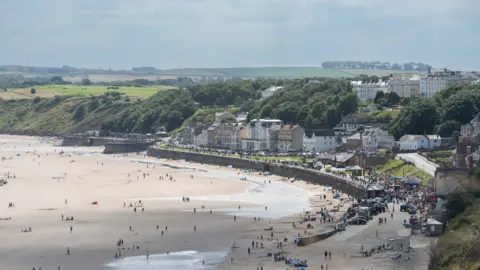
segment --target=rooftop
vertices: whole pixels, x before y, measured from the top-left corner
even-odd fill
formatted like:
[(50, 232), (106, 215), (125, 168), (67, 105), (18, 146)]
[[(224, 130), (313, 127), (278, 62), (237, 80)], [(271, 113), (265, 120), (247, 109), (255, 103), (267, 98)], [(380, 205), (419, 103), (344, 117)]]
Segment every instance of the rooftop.
[(405, 135), (403, 136), (398, 140), (403, 141), (409, 141), (425, 139), (426, 137), (422, 135)]

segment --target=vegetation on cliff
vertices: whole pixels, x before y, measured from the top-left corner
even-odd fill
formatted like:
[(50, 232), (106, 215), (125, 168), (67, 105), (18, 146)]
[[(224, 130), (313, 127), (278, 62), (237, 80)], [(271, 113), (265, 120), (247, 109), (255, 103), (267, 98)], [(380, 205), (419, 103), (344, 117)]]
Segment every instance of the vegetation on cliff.
[(462, 190), (449, 195), (446, 201), (447, 219), (449, 220), (444, 234), (440, 239), (437, 244), (430, 248), (430, 261), (429, 270), (476, 270), (480, 268), (480, 167), (472, 170), (469, 177), (458, 179), (462, 186)]
[(402, 110), (396, 118), (394, 118), (390, 124), (390, 130), (393, 136), (398, 139), (405, 134), (438, 134), (444, 137), (452, 137), (454, 132), (459, 130), (461, 125), (470, 122), (475, 115), (480, 111), (480, 85), (456, 85), (443, 90), (438, 93), (432, 98), (428, 98), (412, 101), (406, 106)]
[(273, 96), (256, 105), (250, 112), (248, 116), (249, 119), (258, 118), (278, 118), (289, 124), (298, 124), (308, 129), (313, 129), (332, 128), (340, 122), (342, 116), (356, 112), (359, 104), (359, 100), (353, 91), (349, 81), (341, 79), (330, 79), (314, 82), (306, 78), (301, 80), (290, 80), (281, 85), (283, 89), (277, 90)]

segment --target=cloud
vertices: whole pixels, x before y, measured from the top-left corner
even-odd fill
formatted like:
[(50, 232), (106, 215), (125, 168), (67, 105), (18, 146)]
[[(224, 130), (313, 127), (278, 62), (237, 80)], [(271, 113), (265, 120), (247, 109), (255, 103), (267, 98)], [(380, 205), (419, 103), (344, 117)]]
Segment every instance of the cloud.
[(476, 35), (480, 21), (475, 13), (480, 7), (480, 0), (449, 1), (445, 0), (230, 0), (53, 0), (46, 1), (26, 0), (1, 0), (0, 5), (0, 35), (5, 38), (0, 45), (0, 62), (51, 65), (68, 64), (82, 66), (125, 68), (141, 63), (162, 67), (192, 66), (199, 67), (231, 66), (280, 65), (298, 66), (305, 65), (319, 65), (322, 61), (339, 59), (350, 60), (423, 61), (434, 64), (454, 66), (473, 66), (480, 60), (476, 53), (480, 40)]

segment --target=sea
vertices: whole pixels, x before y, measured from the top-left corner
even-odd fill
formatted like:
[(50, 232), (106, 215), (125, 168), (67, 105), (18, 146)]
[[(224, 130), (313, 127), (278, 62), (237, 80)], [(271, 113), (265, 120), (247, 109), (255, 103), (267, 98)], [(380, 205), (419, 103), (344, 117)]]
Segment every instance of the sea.
[[(264, 177), (238, 174), (237, 171), (232, 171), (209, 169), (198, 172), (205, 176), (210, 176), (221, 177), (235, 181), (247, 181), (251, 184), (244, 192), (233, 195), (191, 196), (189, 200), (221, 201), (244, 202), (259, 206), (248, 207), (242, 208), (240, 212), (237, 208), (214, 209), (217, 212), (223, 212), (227, 215), (233, 215), (245, 217), (259, 217), (263, 219), (275, 219), (296, 214), (310, 209), (309, 198), (314, 194), (304, 190), (288, 184), (276, 181), (269, 183)], [(145, 256), (129, 257), (107, 263), (106, 266), (110, 267), (115, 270), (136, 270), (171, 269), (191, 270), (195, 269), (204, 270), (216, 269), (217, 265), (223, 262), (228, 255), (228, 250), (223, 252), (199, 252), (190, 250), (166, 254), (160, 254), (150, 255), (148, 261)], [(196, 168), (184, 165), (175, 165), (158, 161), (148, 161), (131, 158), (131, 162), (148, 163), (157, 166), (168, 166), (176, 169), (195, 172)], [(171, 200), (180, 201), (180, 197), (164, 197), (160, 198), (135, 198), (135, 200)], [(247, 180), (239, 180), (245, 176)]]

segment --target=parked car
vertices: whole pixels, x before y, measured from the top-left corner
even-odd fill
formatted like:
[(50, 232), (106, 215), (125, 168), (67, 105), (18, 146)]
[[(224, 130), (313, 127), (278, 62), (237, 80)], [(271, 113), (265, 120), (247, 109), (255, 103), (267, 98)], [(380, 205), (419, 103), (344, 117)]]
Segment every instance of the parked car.
[(405, 212), (409, 211), (409, 207), (410, 209), (409, 205), (404, 204), (400, 206), (400, 210), (401, 212)]
[(367, 223), (367, 219), (363, 217), (358, 216), (353, 218), (352, 218), (346, 221), (350, 225), (365, 225)]

